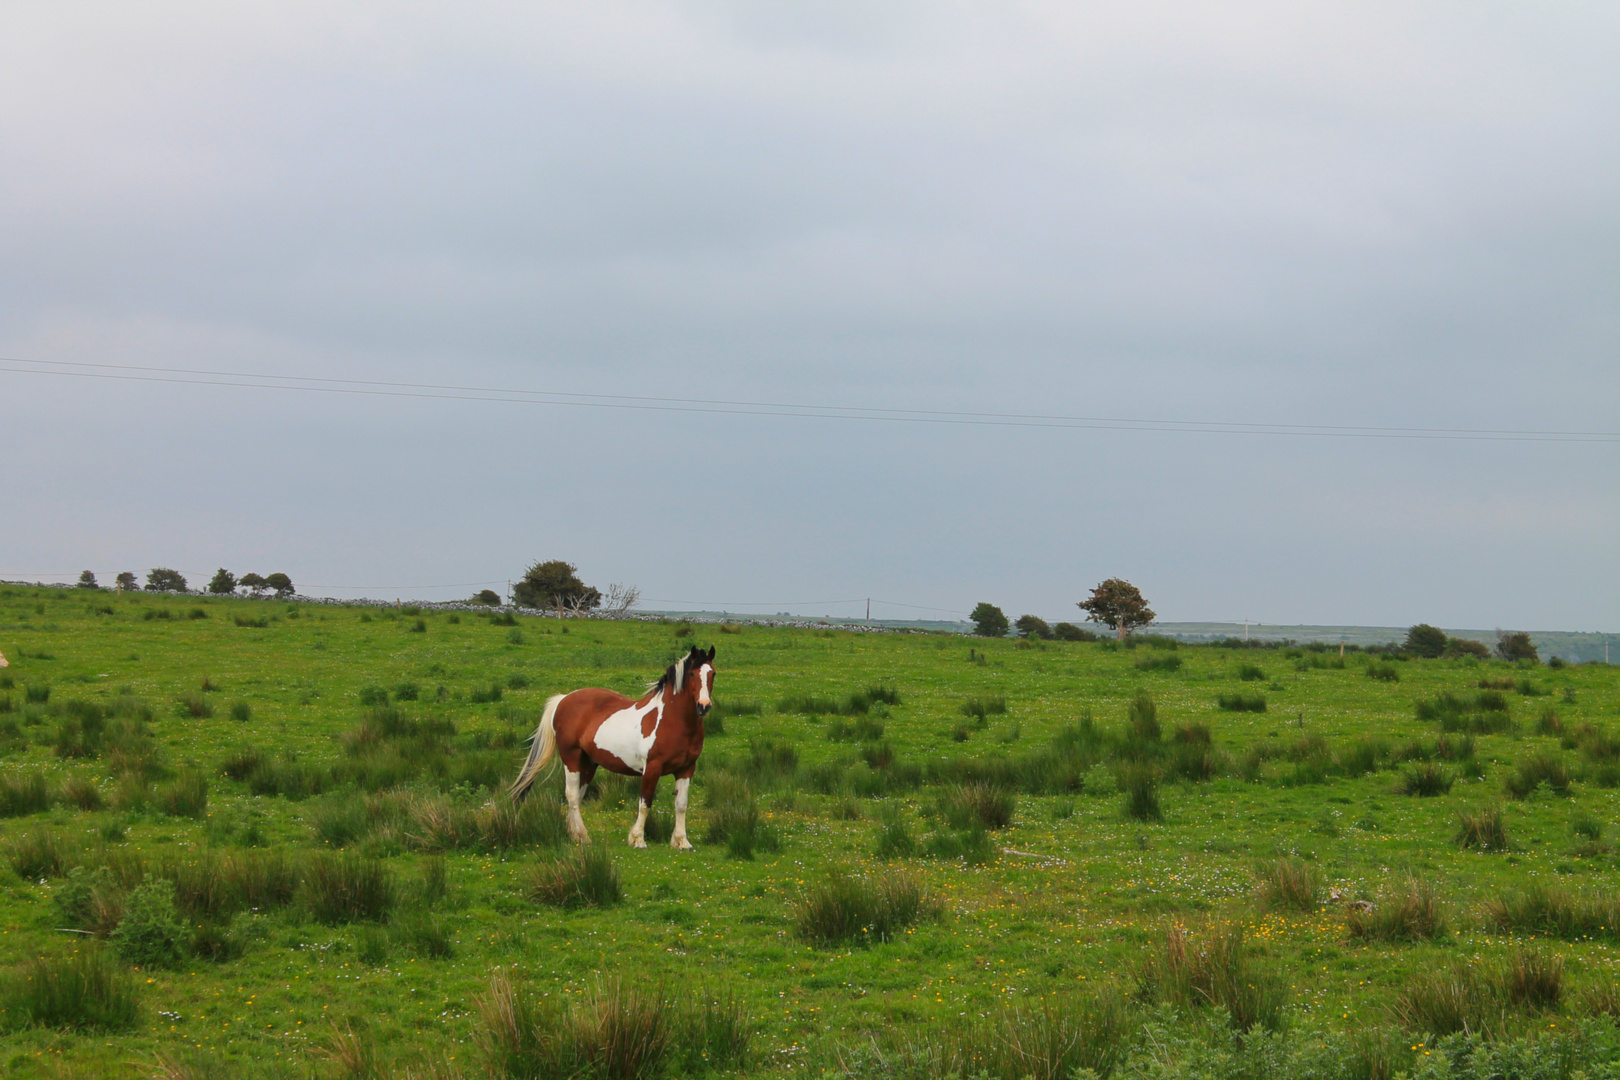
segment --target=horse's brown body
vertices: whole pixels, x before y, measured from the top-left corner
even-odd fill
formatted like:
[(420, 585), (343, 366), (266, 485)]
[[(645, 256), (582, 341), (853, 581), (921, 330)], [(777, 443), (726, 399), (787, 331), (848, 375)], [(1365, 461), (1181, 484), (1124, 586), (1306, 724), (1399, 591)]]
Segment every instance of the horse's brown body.
[(533, 738), (530, 756), (512, 789), (513, 798), (521, 800), (554, 754), (564, 762), (570, 833), (583, 843), (589, 839), (579, 809), (581, 793), (600, 767), (619, 774), (642, 776), (637, 820), (628, 837), (632, 846), (645, 847), (644, 826), (660, 777), (672, 776), (676, 783), (676, 822), (671, 844), (678, 849), (690, 849), (684, 824), (690, 781), (703, 746), (704, 731), (701, 716), (707, 711), (713, 675), (713, 649), (706, 654), (695, 649), (667, 670), (646, 695), (637, 700), (607, 689), (589, 688), (551, 698)]

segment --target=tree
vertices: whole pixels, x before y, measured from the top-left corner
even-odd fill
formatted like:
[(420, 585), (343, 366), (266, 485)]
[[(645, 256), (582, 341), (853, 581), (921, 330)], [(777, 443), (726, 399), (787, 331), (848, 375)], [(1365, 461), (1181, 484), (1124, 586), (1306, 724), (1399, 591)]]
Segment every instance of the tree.
[(1026, 614), (1020, 616), (1013, 624), (1021, 638), (1034, 638), (1048, 640), (1053, 637), (1053, 630), (1045, 621), (1033, 615)]
[(292, 580), (284, 573), (277, 572), (266, 576), (263, 584), (274, 591), (277, 598), (285, 598), (294, 594), (295, 590)]
[(1446, 658), (1454, 658), (1466, 656), (1473, 656), (1480, 659), (1487, 659), (1491, 656), (1490, 649), (1483, 643), (1472, 639), (1449, 637), (1442, 656)]
[(1106, 625), (1115, 631), (1118, 639), (1124, 641), (1136, 627), (1151, 625), (1156, 617), (1139, 590), (1128, 582), (1117, 578), (1110, 578), (1096, 586), (1088, 600), (1076, 603), (1078, 607), (1088, 612), (1087, 619)]
[(138, 587), (136, 575), (132, 572), (126, 571), (118, 574), (115, 579), (116, 586), (122, 591), (133, 591)]
[(1505, 660), (1512, 661), (1528, 660), (1534, 662), (1539, 662), (1539, 653), (1527, 632), (1506, 632), (1498, 630), (1497, 655)]
[(1418, 658), (1439, 658), (1446, 649), (1448, 639), (1443, 631), (1429, 624), (1418, 624), (1410, 627), (1403, 647), (1405, 651)]
[(493, 590), (487, 588), (480, 591), (471, 598), (471, 602), (478, 604), (490, 606), (499, 606), (501, 603), (501, 596)]
[(1067, 622), (1059, 622), (1052, 629), (1053, 637), (1058, 640), (1065, 641), (1093, 642), (1098, 640), (1098, 635), (1091, 631)]
[(974, 635), (985, 637), (1005, 637), (1009, 629), (1009, 621), (1000, 608), (986, 602), (981, 602), (973, 609), (970, 618), (974, 625)]
[(187, 590), (187, 580), (177, 571), (166, 568), (153, 568), (147, 576), (146, 590), (154, 592), (183, 592)]
[(601, 604), (602, 596), (599, 590), (584, 584), (577, 575), (577, 567), (562, 560), (552, 560), (533, 564), (512, 590), (517, 603), (524, 606), (540, 608), (555, 607), (560, 618), (566, 611), (580, 612), (597, 608)]
[(241, 576), (237, 582), (238, 586), (246, 590), (256, 598), (267, 586), (266, 578), (254, 572), (250, 572)]
[(95, 576), (93, 572), (89, 570), (84, 570), (79, 577), (78, 582), (78, 587), (85, 588), (94, 589), (99, 587)]
[(237, 579), (233, 574), (224, 568), (219, 568), (207, 586), (209, 594), (226, 595), (233, 593), (237, 585)]

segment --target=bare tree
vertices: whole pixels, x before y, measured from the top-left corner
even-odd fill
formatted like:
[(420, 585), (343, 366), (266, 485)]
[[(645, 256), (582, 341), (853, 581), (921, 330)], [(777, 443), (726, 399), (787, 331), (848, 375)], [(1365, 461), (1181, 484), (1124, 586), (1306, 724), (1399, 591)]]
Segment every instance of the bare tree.
[(603, 600), (603, 609), (608, 615), (621, 616), (627, 613), (639, 603), (640, 596), (639, 587), (614, 583), (609, 588)]

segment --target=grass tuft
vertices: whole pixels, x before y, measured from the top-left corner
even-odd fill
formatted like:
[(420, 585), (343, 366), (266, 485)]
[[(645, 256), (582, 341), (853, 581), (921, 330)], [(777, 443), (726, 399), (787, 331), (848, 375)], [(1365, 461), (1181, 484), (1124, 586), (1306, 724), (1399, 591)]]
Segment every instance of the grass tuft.
[(916, 877), (897, 871), (870, 877), (859, 876), (835, 867), (819, 882), (807, 887), (793, 906), (792, 917), (798, 936), (811, 944), (827, 946), (851, 942), (884, 942), (915, 924), (942, 919), (946, 908), (943, 899), (927, 890)]
[(125, 1031), (134, 1027), (140, 1015), (133, 981), (99, 948), (85, 949), (66, 957), (37, 957), (12, 970), (0, 985), (0, 1021), (13, 1030), (29, 1027), (39, 1027), (78, 1031)]
[(1449, 931), (1447, 916), (1434, 884), (1426, 879), (1410, 877), (1400, 884), (1381, 891), (1371, 909), (1352, 907), (1346, 914), (1346, 928), (1352, 938), (1404, 942), (1442, 939)]
[(1455, 840), (1460, 847), (1475, 849), (1485, 852), (1504, 852), (1509, 849), (1510, 843), (1500, 806), (1490, 805), (1471, 811), (1460, 811), (1458, 815), (1459, 828)]
[(1315, 867), (1297, 858), (1287, 857), (1259, 864), (1254, 870), (1257, 897), (1263, 906), (1273, 909), (1280, 908), (1312, 912), (1319, 906), (1322, 889), (1320, 876)]
[(619, 903), (623, 897), (622, 885), (614, 859), (605, 849), (594, 845), (584, 845), (561, 858), (543, 863), (536, 867), (530, 879), (528, 893), (530, 899), (536, 903), (565, 908), (592, 907), (608, 907)]
[(322, 923), (335, 924), (356, 921), (387, 921), (397, 901), (397, 892), (392, 871), (382, 861), (350, 853), (321, 853), (312, 856), (306, 866), (302, 884), (304, 899), (313, 918)]
[(1274, 1030), (1281, 1022), (1285, 996), (1281, 983), (1273, 975), (1256, 967), (1247, 949), (1242, 928), (1236, 925), (1213, 926), (1196, 936), (1180, 925), (1168, 931), (1162, 953), (1142, 974), (1139, 992), (1144, 999), (1164, 1001), (1184, 1009), (1216, 1008), (1224, 1010), (1231, 1025), (1241, 1032), (1257, 1027)]

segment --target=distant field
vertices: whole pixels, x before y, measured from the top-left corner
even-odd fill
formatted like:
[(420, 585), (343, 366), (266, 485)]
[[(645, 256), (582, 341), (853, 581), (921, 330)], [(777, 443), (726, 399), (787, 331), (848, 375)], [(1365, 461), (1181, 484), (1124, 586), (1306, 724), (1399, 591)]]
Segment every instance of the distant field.
[[(1057, 1076), (1387, 1076), (1465, 1055), (1524, 1054), (1527, 1040), (1593, 1076), (1620, 1052), (1616, 811), (1620, 806), (1620, 676), (1608, 665), (1518, 667), (1469, 659), (1407, 662), (1327, 651), (992, 641), (956, 636), (525, 618), (9, 587), (0, 595), (0, 846), (0, 1018), (3, 1065), (18, 1075), (321, 1076), (641, 1075)], [(623, 896), (566, 877), (553, 783), (522, 816), (491, 806), (549, 694), (592, 684), (636, 694), (678, 651), (697, 641), (718, 647), (715, 722), (695, 783), (692, 853), (626, 849), (631, 797), (612, 781), (585, 807), (596, 850), (611, 856)], [(73, 954), (102, 956), (107, 1009), (42, 1005), (42, 981)], [(546, 1033), (527, 1042), (499, 1026), (529, 1001)], [(517, 980), (516, 1005), (502, 1013), (499, 974)], [(624, 1052), (609, 1061), (579, 1048), (610, 1043)]]

